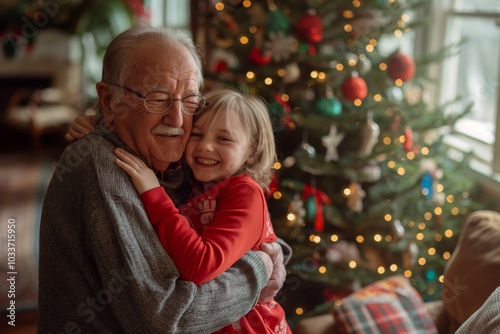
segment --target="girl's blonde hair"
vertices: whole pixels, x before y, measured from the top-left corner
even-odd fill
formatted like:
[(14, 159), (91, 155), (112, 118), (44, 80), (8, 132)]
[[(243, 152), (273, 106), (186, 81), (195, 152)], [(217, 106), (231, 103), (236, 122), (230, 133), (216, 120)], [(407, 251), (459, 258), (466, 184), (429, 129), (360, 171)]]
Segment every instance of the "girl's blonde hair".
[[(234, 90), (222, 88), (217, 88), (204, 95), (208, 103), (208, 107), (200, 114), (195, 116), (195, 120), (200, 115), (209, 113), (209, 117), (208, 121), (212, 123), (216, 115), (224, 112), (228, 115), (235, 114), (241, 121), (250, 139), (251, 145), (251, 157), (253, 158), (250, 163), (245, 164), (237, 174), (246, 174), (253, 178), (263, 189), (267, 190), (273, 177), (273, 166), (276, 161), (276, 155), (275, 140), (272, 125), (270, 120), (266, 103), (262, 98), (255, 96), (243, 94)], [(226, 117), (228, 123), (227, 128), (231, 131), (231, 117)], [(240, 136), (244, 134), (234, 133), (235, 136)]]

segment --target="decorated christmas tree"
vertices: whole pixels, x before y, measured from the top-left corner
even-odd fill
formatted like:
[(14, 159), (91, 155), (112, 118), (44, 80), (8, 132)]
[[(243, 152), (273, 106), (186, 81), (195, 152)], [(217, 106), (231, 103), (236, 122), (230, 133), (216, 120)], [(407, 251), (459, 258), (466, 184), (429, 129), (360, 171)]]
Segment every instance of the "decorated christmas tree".
[(294, 255), (288, 266), (289, 277), (278, 299), (284, 306), (292, 323), (298, 316), (319, 312), (317, 305), (330, 305), (355, 289), (391, 275), (405, 274), (426, 301), (439, 298), (443, 269), (454, 248), (464, 215), (472, 209), (469, 193), (473, 186), (468, 176), (467, 159), (457, 162), (449, 158), (442, 137), (451, 126), (471, 108), (458, 99), (441, 106), (430, 106), (427, 90), (433, 78), (428, 75), (428, 65), (443, 59), (450, 51), (446, 48), (439, 54), (416, 59), (401, 50), (403, 36), (424, 22), (411, 19), (419, 8), (428, 5), (428, 1), (381, 0), (234, 1), (212, 2), (207, 21), (206, 75), (208, 87), (229, 86), (266, 98), (274, 125), (279, 158), (275, 165), (276, 173), (268, 201), (276, 233), (293, 247)]

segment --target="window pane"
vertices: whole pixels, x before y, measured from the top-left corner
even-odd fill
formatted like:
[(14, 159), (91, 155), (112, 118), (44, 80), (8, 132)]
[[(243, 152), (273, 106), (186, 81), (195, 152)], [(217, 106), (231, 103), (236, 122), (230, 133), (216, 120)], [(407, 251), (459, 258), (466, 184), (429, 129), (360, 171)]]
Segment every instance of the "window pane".
[(166, 25), (172, 27), (183, 28), (188, 26), (189, 22), (189, 6), (190, 2), (182, 0), (168, 0), (165, 7), (166, 19)]
[(469, 11), (494, 12), (500, 12), (500, 0), (457, 0), (456, 5), (456, 10)]
[[(473, 112), (469, 116), (480, 128), (475, 131), (483, 136), (480, 140), (491, 143), (494, 137), (494, 125), (496, 118), (499, 91), (500, 35), (500, 27), (495, 24), (495, 20), (491, 18), (473, 18), (460, 16), (452, 19), (450, 29), (454, 36), (449, 38), (455, 40), (462, 38), (467, 39), (466, 44), (460, 48), (460, 52), (457, 58), (451, 61), (445, 72), (443, 90), (444, 96), (450, 97), (458, 95), (466, 98), (474, 102)], [(473, 129), (469, 127), (470, 135), (475, 137)]]

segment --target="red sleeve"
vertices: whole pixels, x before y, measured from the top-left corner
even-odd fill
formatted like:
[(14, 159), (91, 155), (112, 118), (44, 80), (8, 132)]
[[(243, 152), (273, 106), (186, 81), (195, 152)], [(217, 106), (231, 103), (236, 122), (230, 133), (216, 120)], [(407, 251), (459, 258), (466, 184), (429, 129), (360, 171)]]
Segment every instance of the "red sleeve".
[(248, 251), (261, 242), (261, 236), (267, 234), (264, 229), (267, 216), (267, 207), (263, 193), (257, 184), (250, 182), (245, 178), (235, 178), (239, 182), (229, 182), (222, 188), (217, 201), (217, 209), (213, 220), (200, 235), (192, 228), (188, 220), (180, 214), (162, 188), (155, 188), (141, 195), (146, 211), (161, 242), (167, 253), (171, 256), (179, 271), (182, 279), (191, 281), (199, 285), (213, 279), (226, 270)]
[(151, 223), (154, 227), (157, 224), (165, 225), (167, 223), (165, 217), (172, 217), (171, 221), (175, 221), (179, 219), (185, 219), (184, 217), (180, 218), (175, 216), (180, 215), (178, 210), (173, 203), (162, 187), (157, 187), (147, 191), (140, 195), (142, 201), (149, 219)]

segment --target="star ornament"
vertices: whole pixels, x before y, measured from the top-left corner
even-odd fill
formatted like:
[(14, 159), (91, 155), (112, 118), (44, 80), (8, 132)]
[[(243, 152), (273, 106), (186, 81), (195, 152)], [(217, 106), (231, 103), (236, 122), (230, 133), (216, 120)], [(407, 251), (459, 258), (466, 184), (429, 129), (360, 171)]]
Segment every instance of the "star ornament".
[(334, 161), (338, 161), (339, 159), (337, 148), (344, 138), (346, 134), (342, 133), (338, 133), (337, 126), (335, 123), (330, 126), (329, 134), (322, 137), (322, 144), (326, 147), (327, 151), (325, 155), (325, 162)]
[(352, 182), (349, 186), (350, 193), (348, 198), (347, 205), (352, 212), (361, 213), (363, 209), (363, 205), (362, 201), (366, 195), (366, 193), (358, 182)]
[(290, 213), (294, 214), (295, 218), (295, 224), (299, 225), (303, 225), (304, 223), (304, 218), (306, 214), (306, 211), (304, 207), (304, 203), (300, 198), (298, 195), (295, 195), (293, 199), (290, 203), (289, 205), (289, 209)]
[(297, 43), (295, 39), (292, 35), (288, 35), (282, 31), (276, 32), (269, 32), (269, 41), (263, 43), (266, 50), (272, 55), (272, 58), (275, 62), (286, 61), (297, 51)]

